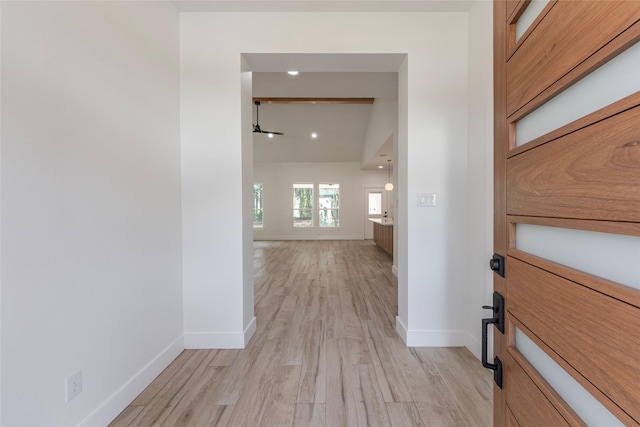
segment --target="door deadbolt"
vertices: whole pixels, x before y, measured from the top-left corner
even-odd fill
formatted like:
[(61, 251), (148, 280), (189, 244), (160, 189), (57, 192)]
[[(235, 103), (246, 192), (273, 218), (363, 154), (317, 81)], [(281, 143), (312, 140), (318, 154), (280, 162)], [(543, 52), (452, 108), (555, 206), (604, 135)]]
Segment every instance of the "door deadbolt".
[(502, 256), (498, 254), (494, 254), (492, 258), (490, 259), (489, 264), (490, 269), (498, 274), (502, 277), (505, 277), (505, 258)]

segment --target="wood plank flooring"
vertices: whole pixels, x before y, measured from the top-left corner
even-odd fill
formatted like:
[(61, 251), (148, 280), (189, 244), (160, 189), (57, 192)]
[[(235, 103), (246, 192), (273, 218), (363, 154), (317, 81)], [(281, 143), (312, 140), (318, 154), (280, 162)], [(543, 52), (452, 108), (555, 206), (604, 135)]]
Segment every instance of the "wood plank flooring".
[(268, 426), (492, 426), (492, 375), (482, 368), (480, 363), (466, 348), (407, 348), (395, 332), (395, 317), (397, 313), (397, 282), (391, 271), (391, 258), (370, 241), (297, 241), (293, 242), (256, 242), (254, 252), (256, 333), (244, 350), (186, 350), (113, 421), (109, 426)]

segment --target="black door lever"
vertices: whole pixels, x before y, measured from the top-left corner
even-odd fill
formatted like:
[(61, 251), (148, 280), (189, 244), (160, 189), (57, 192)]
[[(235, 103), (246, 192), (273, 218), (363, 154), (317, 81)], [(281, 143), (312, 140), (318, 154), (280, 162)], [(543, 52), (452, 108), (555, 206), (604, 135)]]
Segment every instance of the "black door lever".
[(485, 309), (492, 310), (493, 314), (493, 317), (486, 320), (490, 320), (489, 324), (495, 324), (500, 332), (504, 334), (504, 297), (497, 292), (493, 292), (493, 306), (488, 306), (486, 305), (481, 308)]

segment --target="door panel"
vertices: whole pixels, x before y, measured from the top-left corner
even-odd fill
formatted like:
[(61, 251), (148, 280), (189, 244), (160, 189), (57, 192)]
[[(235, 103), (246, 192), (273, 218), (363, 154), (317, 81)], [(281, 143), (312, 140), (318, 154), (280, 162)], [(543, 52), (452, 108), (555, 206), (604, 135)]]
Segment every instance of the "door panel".
[[(571, 412), (575, 412), (586, 424), (593, 426), (622, 427), (623, 423), (598, 401), (593, 396), (585, 387), (568, 374), (565, 368), (545, 353), (542, 342), (516, 320), (512, 319), (510, 324), (515, 331), (513, 335), (515, 348), (510, 346), (509, 351), (521, 366), (530, 365), (535, 371), (535, 375), (529, 375), (535, 381), (536, 376), (540, 376), (553, 390), (549, 391), (547, 388), (541, 387), (546, 396), (551, 396), (552, 401), (556, 393), (563, 403), (565, 400)], [(565, 406), (553, 403), (562, 414)], [(564, 419), (570, 419), (574, 416), (568, 415)], [(517, 352), (522, 357), (514, 357)]]
[(510, 36), (508, 42), (508, 57), (510, 57), (528, 37), (558, 0), (531, 0), (520, 2), (509, 20), (509, 28)]
[[(537, 15), (517, 42), (515, 28), (531, 2), (494, 0), (494, 165), (495, 169), (494, 252), (507, 258), (504, 277), (494, 274), (494, 290), (505, 297), (506, 315), (506, 334), (494, 331), (494, 353), (504, 366), (503, 388), (494, 387), (494, 425), (584, 425), (577, 409), (570, 406), (553, 387), (565, 388), (562, 381), (579, 383), (585, 395), (602, 405), (606, 415), (617, 418), (622, 424), (640, 426), (640, 307), (640, 290), (633, 288), (625, 276), (614, 282), (581, 270), (591, 270), (564, 257), (545, 259), (525, 251), (526, 245), (518, 246), (517, 227), (521, 224), (552, 227), (562, 232), (545, 235), (547, 245), (553, 246), (567, 235), (562, 229), (579, 230), (628, 236), (640, 236), (640, 92), (636, 88), (597, 104), (598, 111), (588, 108), (551, 127), (548, 120), (537, 121), (543, 129), (527, 129), (528, 140), (518, 143), (518, 122), (575, 84), (576, 99), (589, 95), (590, 87), (580, 81), (625, 51), (635, 51), (640, 40), (640, 2), (628, 0), (598, 1), (551, 1), (528, 15)], [(561, 372), (550, 385), (519, 350), (516, 336), (531, 341)], [(586, 243), (595, 254), (600, 248), (596, 239)], [(608, 87), (606, 77), (595, 84)], [(583, 404), (565, 396), (574, 406)], [(527, 230), (529, 234), (539, 232), (534, 227)], [(634, 265), (640, 269), (640, 258)], [(632, 256), (628, 262), (634, 269)]]
[(515, 418), (515, 417), (511, 411), (507, 408), (507, 418), (506, 423), (507, 427), (520, 427), (520, 426)]
[[(506, 357), (506, 387), (510, 392), (507, 396), (507, 402), (518, 425), (535, 427), (542, 426), (555, 426), (586, 425), (575, 415), (566, 420), (541, 390), (540, 387), (545, 388), (551, 394), (551, 388), (535, 371), (530, 365), (525, 365), (533, 377), (537, 379), (537, 383), (527, 374), (522, 366), (516, 362), (511, 351)], [(558, 397), (554, 397), (558, 405), (567, 405)]]
[(507, 191), (508, 197), (507, 212), (511, 215), (524, 215), (636, 222), (640, 220), (640, 186), (637, 181), (640, 158), (640, 107), (637, 107), (518, 155), (507, 160)]
[(530, 35), (512, 56), (507, 65), (507, 110), (509, 115), (513, 113), (560, 78), (569, 70), (574, 68), (633, 24), (640, 19), (640, 1), (558, 1)]
[[(516, 11), (517, 10), (519, 5), (526, 2), (523, 0), (506, 0), (506, 11), (505, 15), (510, 17), (515, 15)], [(513, 20), (517, 19), (515, 16)]]
[[(521, 146), (545, 135), (545, 142), (566, 134), (639, 104), (633, 95), (640, 90), (640, 45), (634, 45), (583, 78), (525, 116), (515, 122), (517, 128), (515, 146)], [(546, 135), (555, 130), (560, 130), (553, 135)], [(571, 123), (581, 118), (577, 123)]]
[[(640, 375), (640, 364), (637, 359), (640, 352), (640, 309), (538, 268), (514, 258), (509, 258), (509, 279), (507, 296), (509, 303), (508, 312), (548, 346), (556, 354), (550, 354), (553, 359), (560, 358), (574, 369), (567, 370), (579, 382), (593, 384), (598, 391), (593, 390), (594, 396), (613, 412), (615, 404), (636, 420), (640, 420), (640, 396), (637, 392)], [(616, 320), (611, 322), (612, 314)]]
[[(525, 257), (530, 254), (557, 264), (552, 267), (547, 267), (547, 271), (558, 271), (559, 264), (605, 279), (610, 282), (603, 281), (599, 291), (607, 293), (624, 288), (609, 283), (615, 282), (640, 290), (640, 237), (631, 235), (624, 235), (607, 232), (536, 225), (524, 223), (529, 219), (509, 217), (510, 221), (515, 224), (515, 251), (510, 250), (508, 254), (531, 264), (540, 266), (540, 262), (531, 257)], [(572, 274), (571, 269), (558, 274), (564, 277)], [(577, 280), (583, 284), (590, 279), (583, 277)], [(632, 294), (627, 296), (623, 299), (633, 298)], [(549, 241), (554, 241), (554, 245), (549, 245)]]

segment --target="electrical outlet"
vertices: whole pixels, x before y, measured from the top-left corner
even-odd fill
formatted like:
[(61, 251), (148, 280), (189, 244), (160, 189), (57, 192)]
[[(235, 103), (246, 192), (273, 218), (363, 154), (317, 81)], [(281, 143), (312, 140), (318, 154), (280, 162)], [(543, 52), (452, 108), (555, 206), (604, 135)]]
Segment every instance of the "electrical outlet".
[(68, 402), (77, 396), (82, 392), (82, 370), (79, 371), (68, 377), (65, 381), (65, 401)]

